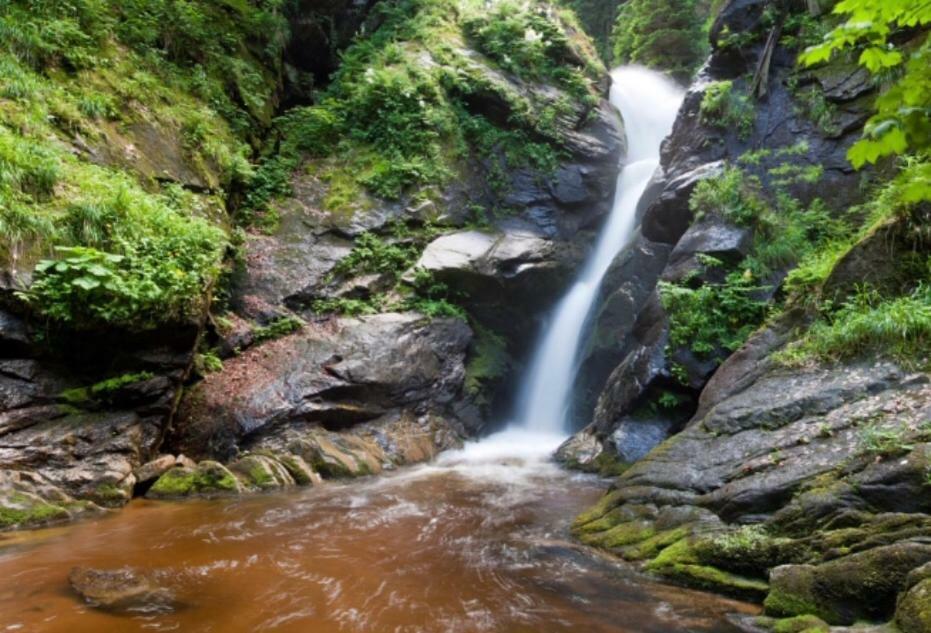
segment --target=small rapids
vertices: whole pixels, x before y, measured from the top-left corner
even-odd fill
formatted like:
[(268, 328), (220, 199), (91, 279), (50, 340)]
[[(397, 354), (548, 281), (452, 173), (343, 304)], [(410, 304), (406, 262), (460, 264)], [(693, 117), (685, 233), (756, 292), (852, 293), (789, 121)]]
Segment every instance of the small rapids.
[[(180, 503), (137, 502), (114, 516), (30, 534), (12, 535), (0, 543), (0, 631), (81, 633), (147, 631), (219, 632), (478, 633), (622, 632), (627, 633), (721, 633), (732, 631), (723, 614), (753, 608), (714, 596), (655, 584), (626, 567), (571, 543), (570, 520), (604, 493), (604, 481), (565, 472), (547, 458), (561, 438), (512, 429), (440, 457), (436, 462), (373, 479), (251, 498)], [(150, 572), (178, 599), (174, 608), (110, 613), (85, 606), (68, 586), (68, 572), (77, 565), (113, 570), (127, 565)]]

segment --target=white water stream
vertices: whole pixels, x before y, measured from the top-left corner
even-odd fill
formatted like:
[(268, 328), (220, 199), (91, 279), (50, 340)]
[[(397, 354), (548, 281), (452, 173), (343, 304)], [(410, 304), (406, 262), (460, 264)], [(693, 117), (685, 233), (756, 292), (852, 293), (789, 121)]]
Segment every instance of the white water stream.
[(518, 414), (512, 427), (543, 435), (562, 437), (569, 432), (566, 420), (578, 362), (579, 347), (603, 277), (618, 253), (629, 243), (634, 230), (637, 205), (659, 163), (660, 144), (670, 132), (683, 97), (683, 90), (662, 75), (641, 67), (627, 66), (612, 71), (611, 103), (620, 110), (624, 121), (628, 144), (627, 161), (619, 175), (612, 209), (593, 250), (575, 282), (557, 306), (536, 350), (520, 396)]

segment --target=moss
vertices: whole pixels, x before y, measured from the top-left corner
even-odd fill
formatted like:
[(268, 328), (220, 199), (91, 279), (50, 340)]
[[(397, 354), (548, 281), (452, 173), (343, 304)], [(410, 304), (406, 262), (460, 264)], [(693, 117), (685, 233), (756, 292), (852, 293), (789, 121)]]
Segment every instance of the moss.
[(321, 455), (313, 459), (310, 464), (314, 471), (318, 472), (324, 479), (336, 479), (351, 478), (356, 475), (351, 469), (341, 462), (337, 460), (326, 460)]
[(689, 536), (692, 529), (688, 526), (683, 526), (677, 528), (661, 531), (641, 542), (628, 547), (623, 548), (621, 551), (623, 558), (633, 561), (655, 558), (662, 550), (679, 541)]
[(772, 633), (829, 633), (830, 630), (829, 625), (819, 618), (812, 615), (804, 615), (791, 618), (782, 619), (776, 622), (773, 627)]
[(194, 474), (194, 490), (199, 493), (220, 492), (238, 492), (240, 487), (236, 478), (227, 468), (216, 462), (210, 461), (204, 461), (199, 464)]
[(822, 609), (818, 605), (797, 593), (784, 590), (774, 586), (764, 600), (765, 613), (776, 616), (796, 616), (800, 614), (817, 614), (821, 617), (827, 616), (832, 620), (836, 619)]
[(302, 486), (312, 485), (314, 481), (306, 469), (306, 465), (299, 462), (297, 457), (293, 455), (280, 455), (276, 457), (288, 472), (294, 480), (297, 485)]
[(603, 451), (592, 461), (592, 466), (597, 473), (603, 477), (617, 477), (623, 474), (631, 465), (624, 462), (614, 453), (610, 451)]
[(621, 500), (621, 491), (612, 491), (601, 498), (593, 507), (577, 516), (573, 524), (573, 529), (578, 529), (585, 525), (602, 517), (618, 505)]
[(651, 522), (639, 521), (633, 521), (616, 525), (606, 531), (597, 533), (583, 533), (580, 538), (584, 543), (608, 549), (614, 549), (641, 542), (653, 536), (655, 531)]
[(769, 586), (765, 581), (733, 574), (710, 565), (702, 565), (689, 539), (685, 538), (662, 550), (659, 555), (646, 565), (646, 569), (685, 586), (710, 590), (743, 599), (760, 599), (767, 593)]
[(16, 526), (34, 526), (68, 518), (69, 514), (66, 509), (37, 498), (18, 493), (14, 493), (0, 505), (0, 530)]
[(112, 506), (121, 505), (129, 500), (129, 496), (125, 490), (112, 483), (105, 483), (98, 486), (94, 491), (93, 498), (102, 505), (107, 506)]
[(146, 495), (156, 498), (178, 498), (196, 495), (207, 495), (233, 493), (240, 491), (240, 485), (235, 477), (227, 468), (216, 462), (203, 461), (194, 469), (175, 467), (165, 473), (159, 478)]
[(466, 367), (464, 387), (468, 394), (479, 399), (483, 403), (487, 403), (488, 395), (485, 391), (490, 383), (504, 376), (509, 366), (509, 359), (505, 339), (492, 331), (476, 323), (472, 326), (477, 336), (473, 341)]
[(149, 490), (148, 495), (154, 497), (163, 497), (168, 498), (189, 496), (193, 491), (195, 478), (193, 469), (181, 467), (175, 467), (163, 474)]

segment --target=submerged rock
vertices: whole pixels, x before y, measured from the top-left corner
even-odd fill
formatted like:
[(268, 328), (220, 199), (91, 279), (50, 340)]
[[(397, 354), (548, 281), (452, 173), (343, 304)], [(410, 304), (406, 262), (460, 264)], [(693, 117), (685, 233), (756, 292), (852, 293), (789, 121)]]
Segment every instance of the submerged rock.
[(161, 612), (172, 609), (175, 605), (175, 597), (173, 592), (156, 581), (153, 574), (128, 567), (114, 570), (107, 570), (79, 567), (72, 570), (69, 575), (69, 582), (73, 590), (90, 606), (108, 611)]

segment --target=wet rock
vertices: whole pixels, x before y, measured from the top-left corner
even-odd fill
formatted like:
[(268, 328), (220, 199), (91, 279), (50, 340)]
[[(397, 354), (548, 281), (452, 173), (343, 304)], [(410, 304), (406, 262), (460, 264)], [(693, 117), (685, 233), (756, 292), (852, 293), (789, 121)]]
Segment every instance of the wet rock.
[(128, 567), (114, 570), (105, 570), (82, 567), (76, 567), (69, 573), (69, 582), (73, 590), (90, 606), (108, 611), (153, 612), (162, 612), (172, 610), (175, 605), (175, 597), (172, 591), (158, 583), (153, 574)]
[(664, 355), (667, 336), (666, 319), (659, 297), (654, 293), (641, 313), (631, 334), (630, 351), (618, 367), (610, 375), (596, 406), (594, 423), (602, 438), (613, 429), (614, 425), (622, 416), (631, 411), (637, 401), (655, 381), (661, 378), (667, 370)]
[(631, 464), (641, 459), (664, 440), (671, 435), (675, 425), (672, 420), (660, 418), (656, 419), (636, 419), (628, 417), (621, 421), (608, 437), (607, 444), (613, 449), (619, 459), (624, 463)]
[(701, 256), (710, 256), (732, 266), (749, 254), (752, 243), (752, 234), (749, 229), (735, 226), (717, 218), (711, 217), (692, 224), (676, 245), (669, 257), (668, 265), (661, 276), (665, 281), (680, 282), (694, 278), (713, 283), (720, 283), (724, 276), (724, 267), (707, 268), (702, 262)]
[(595, 461), (604, 451), (604, 446), (590, 426), (573, 435), (558, 448), (554, 456), (559, 462), (569, 466), (586, 470), (593, 465)]
[(135, 480), (137, 484), (145, 484), (153, 482), (170, 469), (176, 465), (176, 458), (171, 455), (162, 455), (155, 459), (142, 465), (134, 471)]
[(357, 319), (342, 319), (309, 325), (297, 333), (250, 350), (227, 362), (223, 372), (210, 375), (189, 392), (181, 406), (174, 444), (187, 454), (231, 459), (247, 438), (253, 440), (288, 428), (319, 425), (334, 432), (407, 410), (418, 415), (434, 412), (445, 415), (460, 394), (464, 377), (464, 356), (472, 335), (468, 326), (459, 319), (426, 319), (416, 313), (379, 315)]
[(242, 457), (231, 463), (229, 467), (247, 487), (260, 490), (266, 490), (291, 487), (297, 484), (285, 467), (275, 459), (267, 455), (253, 454)]
[(768, 613), (784, 616), (815, 614), (834, 624), (851, 624), (860, 619), (888, 619), (894, 611), (897, 593), (902, 589), (908, 573), (931, 559), (931, 544), (907, 541), (858, 553), (819, 565), (790, 565), (773, 569), (770, 580), (772, 589), (764, 604)]

